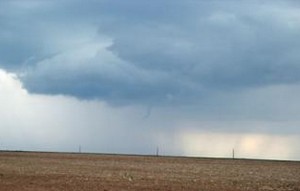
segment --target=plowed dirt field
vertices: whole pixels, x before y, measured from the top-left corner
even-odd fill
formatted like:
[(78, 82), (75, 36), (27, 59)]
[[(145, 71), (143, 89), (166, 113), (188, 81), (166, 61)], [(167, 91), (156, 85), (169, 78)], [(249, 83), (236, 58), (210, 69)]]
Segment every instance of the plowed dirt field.
[(146, 190), (157, 190), (166, 191), (170, 190), (205, 191), (277, 191), (300, 191), (300, 162), (249, 160), (216, 159), (171, 157), (130, 156), (118, 155), (78, 154), (56, 153), (4, 152), (0, 152), (0, 191), (26, 191), (30, 190), (41, 191), (66, 191), (107, 191), (114, 190), (118, 191), (133, 190), (139, 191)]

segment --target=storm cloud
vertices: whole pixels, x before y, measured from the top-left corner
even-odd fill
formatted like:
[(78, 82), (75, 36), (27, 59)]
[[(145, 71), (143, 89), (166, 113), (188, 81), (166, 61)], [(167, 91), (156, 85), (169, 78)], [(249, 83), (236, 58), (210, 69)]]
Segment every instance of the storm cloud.
[(132, 0), (128, 2), (104, 1), (85, 3), (81, 1), (59, 3), (39, 1), (29, 1), (25, 3), (18, 1), (2, 2), (2, 20), (0, 24), (3, 31), (1, 35), (1, 64), (3, 68), (22, 73), (22, 80), (25, 86), (30, 92), (48, 94), (63, 94), (85, 99), (98, 99), (110, 102), (151, 104), (172, 102), (180, 103), (188, 101), (196, 102), (201, 95), (208, 96), (215, 90), (228, 91), (236, 91), (270, 85), (295, 84), (299, 82), (299, 72), (300, 24), (299, 7), (292, 1), (279, 1), (262, 3), (258, 1), (241, 2), (229, 1), (224, 2), (218, 1), (168, 1), (158, 2), (136, 1)]
[[(299, 134), (300, 94), (300, 4), (296, 1), (200, 1), (189, 0), (185, 1), (169, 0), (160, 1), (132, 0), (121, 2), (116, 0), (84, 1), (55, 1), (20, 0), (0, 1), (0, 50), (1, 98), (2, 126), (9, 126), (17, 132), (2, 130), (9, 137), (24, 141), (21, 135), (16, 137), (19, 128), (28, 130), (28, 137), (35, 137), (36, 141), (31, 148), (39, 148), (43, 141), (37, 137), (46, 137), (47, 133), (55, 135), (62, 131), (61, 139), (45, 145), (60, 143), (65, 147), (56, 146), (55, 150), (70, 150), (70, 145), (77, 145), (76, 140), (80, 140), (92, 151), (132, 152), (147, 153), (158, 145), (164, 145), (170, 154), (186, 154), (191, 155), (209, 152), (205, 150), (195, 151), (191, 144), (204, 144), (209, 136), (217, 138), (222, 137), (234, 140), (226, 145), (226, 149), (240, 145), (240, 151), (245, 150), (249, 142), (257, 149), (256, 139), (262, 146), (256, 156), (254, 148), (251, 156), (272, 157), (279, 150), (274, 149), (268, 156), (263, 156), (267, 148), (278, 139), (282, 141), (282, 150), (294, 144)], [(299, 151), (293, 147), (285, 154), (286, 158), (299, 158)], [(39, 130), (42, 121), (60, 121), (53, 125), (46, 126), (44, 130)], [(27, 112), (19, 113), (9, 106), (8, 102)], [(110, 147), (108, 137), (114, 137), (118, 141)], [(225, 147), (216, 146), (216, 152), (226, 153)], [(142, 139), (147, 140), (138, 149), (134, 146)], [(20, 123), (12, 123), (11, 115), (20, 119)], [(81, 116), (74, 123), (72, 116)], [(66, 139), (71, 144), (61, 143)], [(69, 136), (74, 131), (74, 137)], [(28, 112), (33, 114), (27, 117)]]
[[(1, 150), (61, 151), (78, 152), (79, 144), (84, 152), (118, 153), (133, 154), (154, 154), (156, 147), (160, 147), (160, 154), (167, 155), (230, 157), (231, 148), (235, 148), (238, 157), (258, 158), (291, 159), (295, 160), (299, 159), (299, 136), (297, 128), (300, 124), (299, 121), (266, 120), (266, 118), (259, 120), (232, 120), (200, 118), (199, 115), (209, 115), (207, 111), (203, 113), (182, 108), (175, 110), (171, 108), (155, 108), (151, 115), (145, 118), (145, 108), (133, 106), (112, 107), (103, 102), (95, 101), (84, 101), (65, 96), (32, 95), (25, 90), (16, 75), (0, 70), (0, 104), (0, 119), (1, 123), (0, 134)], [(217, 115), (215, 110), (213, 115)]]

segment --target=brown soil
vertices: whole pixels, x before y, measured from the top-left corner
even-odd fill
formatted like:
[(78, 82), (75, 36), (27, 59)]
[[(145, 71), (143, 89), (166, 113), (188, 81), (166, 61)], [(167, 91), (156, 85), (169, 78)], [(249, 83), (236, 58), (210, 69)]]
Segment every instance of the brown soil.
[(132, 156), (108, 155), (82, 154), (75, 154), (12, 152), (0, 152), (0, 191), (26, 191), (30, 190), (45, 191), (51, 190), (55, 191), (66, 190), (75, 191), (92, 190), (103, 191), (115, 190), (119, 191), (126, 190), (159, 190), (166, 191), (170, 190), (225, 191), (270, 191), (274, 190), (287, 191), (300, 191), (300, 162), (248, 160), (212, 159), (190, 158), (162, 157)]

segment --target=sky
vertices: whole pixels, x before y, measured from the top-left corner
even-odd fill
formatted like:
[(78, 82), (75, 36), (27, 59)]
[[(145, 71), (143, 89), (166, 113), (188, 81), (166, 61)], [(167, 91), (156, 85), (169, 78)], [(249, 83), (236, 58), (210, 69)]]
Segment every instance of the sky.
[(230, 157), (234, 148), (236, 157), (247, 158), (300, 160), (300, 53), (300, 2), (295, 0), (250, 1), (226, 0), (207, 1), (203, 0), (129, 0), (125, 1), (111, 0), (9, 0), (0, 0), (0, 149), (11, 150), (52, 151), (77, 152), (80, 144), (82, 152), (137, 154), (155, 154), (157, 146), (161, 155), (199, 156), (206, 157)]

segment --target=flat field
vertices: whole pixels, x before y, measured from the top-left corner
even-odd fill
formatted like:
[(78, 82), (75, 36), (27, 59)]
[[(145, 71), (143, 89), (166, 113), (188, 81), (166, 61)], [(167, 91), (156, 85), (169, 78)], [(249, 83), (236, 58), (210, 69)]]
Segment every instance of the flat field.
[(0, 191), (25, 191), (30, 190), (41, 191), (52, 190), (58, 191), (62, 190), (77, 191), (88, 191), (93, 190), (102, 191), (117, 190), (115, 191), (130, 190), (157, 190), (166, 191), (170, 190), (205, 191), (263, 191), (279, 190), (282, 191), (300, 191), (300, 162), (249, 160), (216, 159), (171, 157), (130, 156), (118, 155), (76, 154), (58, 153), (10, 152), (0, 152)]

